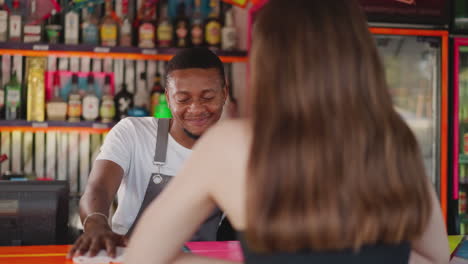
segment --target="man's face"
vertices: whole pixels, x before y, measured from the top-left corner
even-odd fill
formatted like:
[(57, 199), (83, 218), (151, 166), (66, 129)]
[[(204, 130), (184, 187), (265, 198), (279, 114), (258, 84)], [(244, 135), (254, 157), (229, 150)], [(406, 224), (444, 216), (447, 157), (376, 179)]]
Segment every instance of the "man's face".
[(206, 69), (191, 68), (191, 69), (176, 70), (170, 73), (168, 77), (166, 93), (169, 106), (172, 112), (174, 121), (187, 132), (195, 136), (201, 136), (208, 128), (219, 120), (227, 95), (227, 91), (221, 79), (219, 72), (216, 68)]

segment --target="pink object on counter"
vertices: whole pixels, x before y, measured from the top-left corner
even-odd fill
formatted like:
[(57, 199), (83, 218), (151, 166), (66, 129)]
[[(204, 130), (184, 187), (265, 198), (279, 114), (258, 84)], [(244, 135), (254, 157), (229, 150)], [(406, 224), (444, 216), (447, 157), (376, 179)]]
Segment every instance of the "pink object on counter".
[(185, 245), (190, 249), (192, 253), (203, 256), (221, 259), (235, 261), (243, 261), (243, 255), (241, 247), (239, 241), (228, 241), (224, 242), (189, 242)]

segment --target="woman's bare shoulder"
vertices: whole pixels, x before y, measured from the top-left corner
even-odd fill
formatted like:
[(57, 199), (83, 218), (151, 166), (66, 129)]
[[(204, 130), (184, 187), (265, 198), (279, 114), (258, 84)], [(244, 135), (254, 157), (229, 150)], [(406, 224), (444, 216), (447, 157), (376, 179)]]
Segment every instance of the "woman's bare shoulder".
[(232, 146), (241, 143), (244, 145), (250, 142), (251, 131), (249, 128), (251, 127), (250, 122), (246, 119), (236, 119), (234, 120), (225, 120), (221, 121), (211, 128), (206, 134), (207, 139), (210, 142), (217, 143), (222, 142), (226, 145)]

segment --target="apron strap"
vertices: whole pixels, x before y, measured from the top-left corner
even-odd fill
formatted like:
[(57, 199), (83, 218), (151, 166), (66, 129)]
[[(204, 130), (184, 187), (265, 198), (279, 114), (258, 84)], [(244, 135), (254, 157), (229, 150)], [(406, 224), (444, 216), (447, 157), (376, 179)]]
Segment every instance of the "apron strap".
[(164, 165), (166, 161), (167, 147), (168, 143), (168, 139), (169, 129), (170, 119), (164, 118), (158, 119), (157, 137), (155, 150), (154, 161), (155, 164)]

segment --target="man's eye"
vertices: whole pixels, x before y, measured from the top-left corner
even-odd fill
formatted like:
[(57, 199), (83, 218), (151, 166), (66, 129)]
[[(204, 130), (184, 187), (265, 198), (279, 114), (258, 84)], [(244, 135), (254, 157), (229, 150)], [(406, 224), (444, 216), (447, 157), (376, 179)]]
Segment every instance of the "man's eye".
[(185, 103), (189, 101), (189, 98), (180, 98), (182, 99), (177, 99), (177, 102), (180, 103)]
[(210, 97), (203, 97), (202, 99), (206, 101), (212, 100), (216, 97), (212, 96)]

